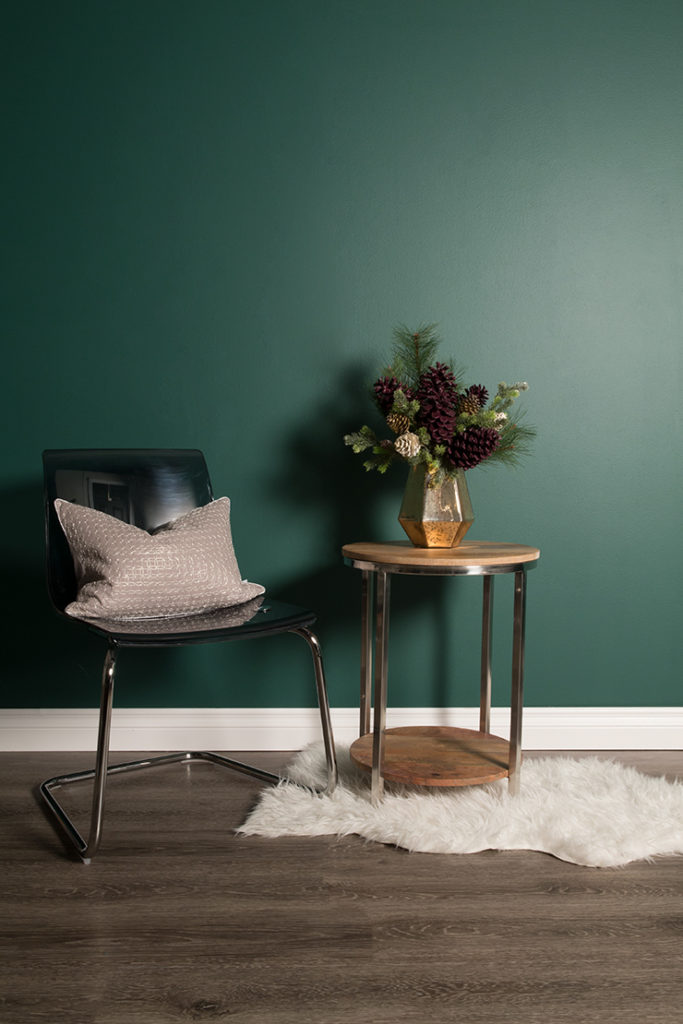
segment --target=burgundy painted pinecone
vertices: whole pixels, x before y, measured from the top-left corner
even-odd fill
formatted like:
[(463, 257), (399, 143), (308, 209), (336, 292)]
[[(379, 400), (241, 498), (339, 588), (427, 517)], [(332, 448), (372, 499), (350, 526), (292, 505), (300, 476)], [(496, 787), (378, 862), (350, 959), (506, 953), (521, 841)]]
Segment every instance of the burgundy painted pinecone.
[(479, 408), (483, 408), (488, 400), (489, 394), (486, 388), (482, 385), (471, 385), (465, 392), (463, 398), (467, 400), (472, 400), (477, 402)]
[(434, 444), (448, 444), (454, 434), (457, 412), (457, 384), (454, 374), (446, 364), (437, 363), (424, 372), (420, 379), (416, 394), (417, 401), (421, 404), (417, 418), (418, 424), (426, 428)]
[(409, 401), (413, 398), (413, 392), (411, 388), (406, 387), (395, 377), (381, 377), (374, 383), (373, 388), (376, 403), (381, 413), (385, 416), (391, 411), (393, 405), (395, 393), (398, 389), (402, 390)]
[(373, 388), (375, 400), (378, 407), (382, 414), (386, 416), (393, 404), (394, 396), (395, 391), (401, 386), (396, 377), (381, 377), (374, 383)]
[(467, 470), (472, 468), (490, 456), (498, 447), (500, 443), (500, 436), (494, 428), (470, 427), (452, 439), (448, 449), (448, 457), (455, 467)]

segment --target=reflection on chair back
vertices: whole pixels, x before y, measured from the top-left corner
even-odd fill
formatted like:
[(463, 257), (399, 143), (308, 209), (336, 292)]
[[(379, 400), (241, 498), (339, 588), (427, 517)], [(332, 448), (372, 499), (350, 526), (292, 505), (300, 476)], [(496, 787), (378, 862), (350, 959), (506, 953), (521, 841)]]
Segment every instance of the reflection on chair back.
[(139, 449), (105, 450), (50, 450), (43, 453), (48, 591), (53, 603), (60, 611), (75, 597), (76, 585), (71, 554), (54, 509), (54, 501), (57, 497), (102, 511), (146, 530), (152, 530), (212, 500), (213, 495), (208, 471), (203, 454), (197, 450), (159, 450)]

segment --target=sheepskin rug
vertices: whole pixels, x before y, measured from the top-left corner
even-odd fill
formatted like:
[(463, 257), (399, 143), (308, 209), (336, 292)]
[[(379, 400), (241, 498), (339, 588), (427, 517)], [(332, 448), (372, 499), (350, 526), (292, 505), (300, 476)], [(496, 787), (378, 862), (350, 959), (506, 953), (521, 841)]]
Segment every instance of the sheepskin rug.
[(286, 771), (288, 781), (264, 790), (238, 833), (265, 837), (343, 835), (356, 834), (368, 840), (416, 852), (468, 854), (486, 850), (526, 849), (548, 853), (562, 860), (590, 867), (615, 867), (660, 855), (683, 854), (683, 782), (648, 776), (623, 764), (590, 756), (583, 758), (546, 757), (526, 760), (522, 767), (520, 795), (511, 798), (506, 779), (478, 786), (433, 789), (386, 784), (383, 802), (375, 808), (370, 801), (370, 776), (351, 761), (347, 748), (338, 749), (340, 775), (338, 787), (330, 797), (313, 790), (325, 785), (325, 761), (322, 746), (314, 745), (298, 754)]

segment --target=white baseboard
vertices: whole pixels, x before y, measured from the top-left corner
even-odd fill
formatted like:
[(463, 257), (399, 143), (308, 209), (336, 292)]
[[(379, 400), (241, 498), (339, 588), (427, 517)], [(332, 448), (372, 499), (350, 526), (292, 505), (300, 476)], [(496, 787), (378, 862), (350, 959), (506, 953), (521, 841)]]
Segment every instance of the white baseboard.
[[(116, 708), (113, 715), (111, 749), (117, 751), (141, 751), (211, 749), (228, 751), (251, 750), (297, 750), (321, 737), (318, 710), (306, 708), (228, 709), (179, 708), (147, 709)], [(530, 750), (662, 750), (683, 748), (683, 707), (615, 707), (543, 708), (531, 707), (524, 709), (523, 746)], [(6, 709), (0, 715), (0, 751), (86, 751), (95, 750), (98, 712), (94, 709)], [(478, 729), (478, 709), (471, 708), (388, 708), (387, 726), (444, 725)], [(350, 743), (358, 734), (358, 709), (336, 708), (332, 710), (333, 729), (338, 743)], [(509, 730), (509, 707), (492, 710), (491, 731), (505, 738)]]

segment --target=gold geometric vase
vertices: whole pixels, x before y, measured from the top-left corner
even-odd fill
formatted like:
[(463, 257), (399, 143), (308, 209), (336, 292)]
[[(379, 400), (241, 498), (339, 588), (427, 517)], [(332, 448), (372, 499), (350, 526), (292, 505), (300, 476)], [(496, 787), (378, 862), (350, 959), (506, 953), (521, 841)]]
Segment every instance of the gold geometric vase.
[(451, 548), (458, 546), (474, 520), (473, 512), (464, 470), (458, 469), (454, 476), (435, 486), (430, 486), (426, 468), (423, 463), (410, 468), (398, 520), (413, 544), (418, 547)]

